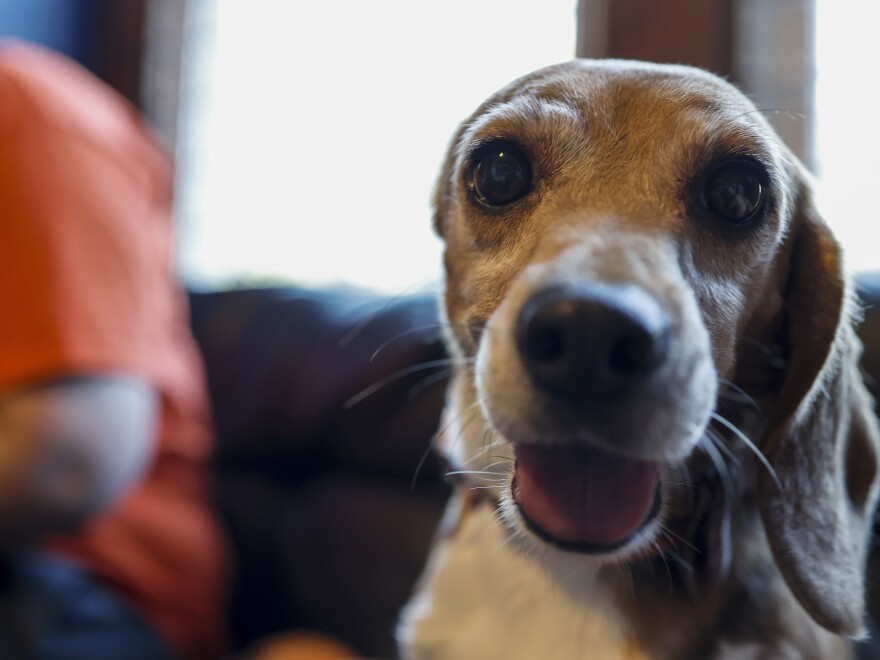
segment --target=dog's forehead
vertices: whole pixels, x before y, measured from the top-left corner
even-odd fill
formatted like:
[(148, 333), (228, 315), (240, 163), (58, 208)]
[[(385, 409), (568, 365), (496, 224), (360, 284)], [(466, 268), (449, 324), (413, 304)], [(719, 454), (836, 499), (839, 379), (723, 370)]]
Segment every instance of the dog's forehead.
[(535, 71), (515, 81), (491, 97), (472, 117), (468, 134), (473, 139), (524, 123), (534, 126), (535, 121), (567, 121), (578, 124), (589, 131), (602, 130), (613, 132), (620, 129), (649, 131), (664, 127), (673, 128), (683, 121), (712, 130), (714, 126), (760, 127), (762, 133), (766, 123), (751, 102), (731, 84), (703, 70), (681, 65), (668, 65), (622, 60), (575, 60)]
[(644, 106), (646, 110), (654, 106), (664, 106), (670, 109), (700, 109), (710, 112), (728, 111), (739, 112), (755, 110), (750, 101), (731, 84), (712, 74), (694, 67), (623, 60), (575, 60), (538, 70), (515, 81), (494, 96), (496, 102), (511, 101), (518, 98), (553, 100), (587, 110), (609, 103)]

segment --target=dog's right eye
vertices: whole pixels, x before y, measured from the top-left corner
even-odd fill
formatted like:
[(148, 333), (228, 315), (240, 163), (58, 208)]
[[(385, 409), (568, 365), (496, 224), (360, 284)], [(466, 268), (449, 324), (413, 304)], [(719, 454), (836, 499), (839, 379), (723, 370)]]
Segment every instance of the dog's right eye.
[(727, 223), (735, 225), (746, 225), (758, 216), (765, 203), (765, 196), (761, 173), (756, 164), (742, 160), (735, 160), (719, 167), (710, 174), (705, 183), (704, 202), (707, 208)]
[(478, 201), (489, 206), (500, 207), (514, 202), (528, 194), (532, 187), (532, 170), (528, 159), (516, 145), (505, 141), (496, 141), (484, 146), (472, 158), (472, 164), (470, 186), (473, 194)]

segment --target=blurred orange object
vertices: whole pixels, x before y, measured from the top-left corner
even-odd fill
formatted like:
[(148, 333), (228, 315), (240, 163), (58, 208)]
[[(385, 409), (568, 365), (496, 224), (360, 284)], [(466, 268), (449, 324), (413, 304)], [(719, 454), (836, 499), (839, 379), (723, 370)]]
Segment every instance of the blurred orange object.
[(208, 461), (214, 441), (202, 364), (189, 328), (184, 296), (174, 279), (171, 258), (171, 164), (134, 108), (73, 61), (19, 41), (0, 44), (0, 205), (3, 227), (0, 260), (0, 393), (71, 375), (129, 374), (146, 380), (161, 394), (162, 413), (153, 468), (122, 500), (74, 534), (53, 540), (50, 549), (82, 564), (142, 612), (184, 659), (216, 659), (225, 649), (224, 583), (228, 574), (226, 542), (209, 500)]
[(359, 657), (353, 650), (336, 640), (320, 633), (305, 631), (279, 633), (252, 648), (245, 657), (246, 660), (354, 660)]

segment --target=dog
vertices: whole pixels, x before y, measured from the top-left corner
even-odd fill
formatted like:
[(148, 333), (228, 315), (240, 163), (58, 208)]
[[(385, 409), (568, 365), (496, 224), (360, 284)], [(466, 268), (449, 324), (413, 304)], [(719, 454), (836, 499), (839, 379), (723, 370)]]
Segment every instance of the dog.
[(456, 487), (424, 573), (401, 618), (398, 635), (402, 656), (411, 660), (526, 659), (847, 658), (865, 634), (865, 564), (876, 497), (880, 432), (858, 366), (861, 348), (853, 327), (858, 314), (837, 242), (814, 205), (810, 176), (749, 100), (730, 83), (696, 68), (618, 60), (576, 60), (527, 74), (492, 96), (457, 130), (439, 179), (434, 200), (434, 225), (445, 244), (442, 313), (453, 370), (439, 441)]

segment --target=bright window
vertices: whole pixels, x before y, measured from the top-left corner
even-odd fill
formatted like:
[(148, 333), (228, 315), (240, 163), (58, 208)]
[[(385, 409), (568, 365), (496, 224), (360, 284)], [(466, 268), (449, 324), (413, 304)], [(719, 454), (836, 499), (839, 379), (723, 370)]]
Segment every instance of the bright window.
[[(190, 285), (223, 285), (231, 282), (280, 281), (322, 285), (341, 281), (397, 293), (433, 285), (439, 273), (440, 246), (430, 229), (430, 201), (434, 180), (453, 129), (492, 91), (531, 69), (573, 56), (577, 0), (548, 0), (538, 4), (525, 0), (446, 0), (440, 2), (324, 0), (190, 0), (178, 160), (181, 270)], [(846, 246), (851, 270), (880, 269), (880, 218), (871, 195), (880, 183), (880, 133), (874, 125), (876, 64), (880, 61), (880, 42), (871, 31), (880, 23), (880, 4), (874, 0), (854, 0), (844, 6), (834, 0), (817, 0), (817, 153), (821, 208)]]
[(880, 213), (875, 197), (880, 189), (880, 132), (877, 127), (880, 45), (876, 30), (880, 22), (880, 3), (875, 0), (852, 0), (848, 2), (833, 0), (817, 0), (816, 40), (817, 82), (817, 149), (822, 211), (846, 248), (849, 267), (853, 271), (880, 270)]
[(323, 0), (190, 0), (178, 159), (178, 213), (182, 229), (180, 259), (183, 275), (191, 285), (221, 285), (237, 280), (269, 279), (314, 284), (347, 282), (398, 293), (433, 284), (440, 273), (440, 247), (430, 228), (430, 201), (434, 180), (448, 142), (458, 124), (489, 94), (524, 72), (574, 56), (576, 0), (444, 0), (440, 2)]

